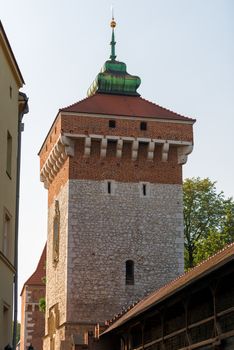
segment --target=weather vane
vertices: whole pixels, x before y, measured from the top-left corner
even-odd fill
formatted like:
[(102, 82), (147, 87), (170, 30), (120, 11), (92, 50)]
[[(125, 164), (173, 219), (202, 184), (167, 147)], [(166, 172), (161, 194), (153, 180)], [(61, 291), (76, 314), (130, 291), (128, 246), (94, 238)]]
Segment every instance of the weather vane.
[(112, 20), (114, 20), (114, 8), (112, 4), (111, 6), (111, 10)]

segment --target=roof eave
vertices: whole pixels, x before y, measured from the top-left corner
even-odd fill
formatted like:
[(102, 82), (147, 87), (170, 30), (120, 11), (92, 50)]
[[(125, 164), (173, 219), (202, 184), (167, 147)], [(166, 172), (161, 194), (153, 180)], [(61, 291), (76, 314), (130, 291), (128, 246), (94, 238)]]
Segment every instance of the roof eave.
[[(205, 270), (196, 276), (187, 281), (183, 284), (172, 290), (154, 302), (142, 309), (137, 312), (131, 316), (131, 315), (127, 318), (121, 322), (118, 323), (119, 319), (105, 331), (101, 334), (101, 336), (111, 332), (124, 325), (131, 320), (135, 318), (149, 309), (164, 301), (164, 300), (168, 298), (172, 295), (179, 292), (193, 283), (194, 283), (199, 279), (204, 277), (208, 274), (213, 272), (232, 260), (234, 260), (234, 255), (232, 254), (227, 256), (227, 258), (220, 261), (216, 264), (211, 266), (206, 270)], [(184, 276), (183, 274), (181, 277)], [(146, 299), (148, 298), (147, 296)]]
[(59, 110), (49, 130), (44, 140), (40, 149), (37, 154), (39, 157), (40, 155), (42, 150), (45, 144), (47, 139), (50, 134), (50, 133), (54, 126), (56, 122), (60, 115), (61, 111), (62, 110)]
[(153, 116), (147, 116), (147, 115), (143, 117), (141, 116), (126, 115), (116, 115), (116, 113), (111, 114), (105, 113), (86, 112), (78, 111), (71, 111), (64, 109), (60, 109), (59, 113), (60, 112), (65, 114), (81, 116), (86, 116), (90, 115), (98, 117), (103, 116), (114, 116), (118, 118), (125, 118), (123, 117), (130, 118), (138, 118), (143, 119), (141, 118), (146, 118), (157, 121), (169, 122), (173, 123), (174, 122), (178, 123), (179, 122), (193, 125), (196, 121), (196, 119), (193, 119), (188, 117), (180, 118), (181, 117), (175, 118), (169, 118)]

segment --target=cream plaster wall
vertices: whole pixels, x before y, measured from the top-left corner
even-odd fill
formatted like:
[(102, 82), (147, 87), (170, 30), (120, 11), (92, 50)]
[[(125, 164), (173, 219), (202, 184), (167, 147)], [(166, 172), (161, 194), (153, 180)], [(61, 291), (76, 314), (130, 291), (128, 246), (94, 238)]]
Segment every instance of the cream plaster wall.
[[(12, 342), (12, 314), (13, 292), (13, 282), (14, 270), (12, 265), (14, 264), (14, 243), (15, 221), (16, 191), (17, 144), (18, 124), (18, 99), (19, 89), (22, 85), (16, 77), (18, 70), (15, 64), (14, 58), (1, 25), (0, 26), (0, 349), (3, 349), (5, 345)], [(9, 215), (10, 219), (9, 241), (7, 255), (3, 255), (3, 232), (5, 211)], [(7, 134), (8, 130), (12, 137), (12, 149), (11, 178), (6, 174), (7, 153)], [(4, 319), (4, 305), (8, 307), (8, 317)]]

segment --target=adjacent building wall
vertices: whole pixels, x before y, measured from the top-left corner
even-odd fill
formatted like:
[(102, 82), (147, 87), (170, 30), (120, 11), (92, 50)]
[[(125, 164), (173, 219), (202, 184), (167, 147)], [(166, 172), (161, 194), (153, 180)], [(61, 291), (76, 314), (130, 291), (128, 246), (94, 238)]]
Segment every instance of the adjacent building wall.
[(14, 260), (15, 230), (16, 191), (17, 161), (18, 125), (19, 110), (18, 105), (19, 88), (24, 84), (23, 80), (4, 30), (0, 21), (0, 151), (0, 222), (0, 313), (0, 348), (3, 349), (7, 344), (12, 342), (12, 328), (13, 296)]

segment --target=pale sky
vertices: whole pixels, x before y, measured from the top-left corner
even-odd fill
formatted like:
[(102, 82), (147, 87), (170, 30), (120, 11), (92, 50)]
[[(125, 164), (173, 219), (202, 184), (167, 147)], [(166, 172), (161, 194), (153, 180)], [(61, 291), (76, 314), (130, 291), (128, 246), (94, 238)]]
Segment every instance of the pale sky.
[(0, 17), (26, 83), (23, 90), (29, 97), (30, 113), (24, 117), (25, 127), (22, 144), (20, 217), (19, 248), (19, 292), (25, 280), (34, 272), (46, 240), (47, 230), (47, 193), (39, 179), (39, 159), (37, 154), (48, 131), (59, 109), (86, 97), (86, 91), (110, 54), (111, 31), (109, 25), (111, 17), (111, 7), (113, 3), (116, 22), (116, 47), (117, 59), (126, 62), (129, 74), (141, 76), (142, 83), (138, 91), (145, 98), (181, 114), (197, 119), (194, 129), (194, 150), (184, 168), (184, 177), (208, 177), (213, 181), (217, 181), (218, 191), (223, 190), (226, 197), (234, 195), (234, 159), (233, 155), (234, 143), (234, 0), (121, 0), (117, 1), (101, 0), (39, 0), (14, 0), (8, 1), (0, 0)]

